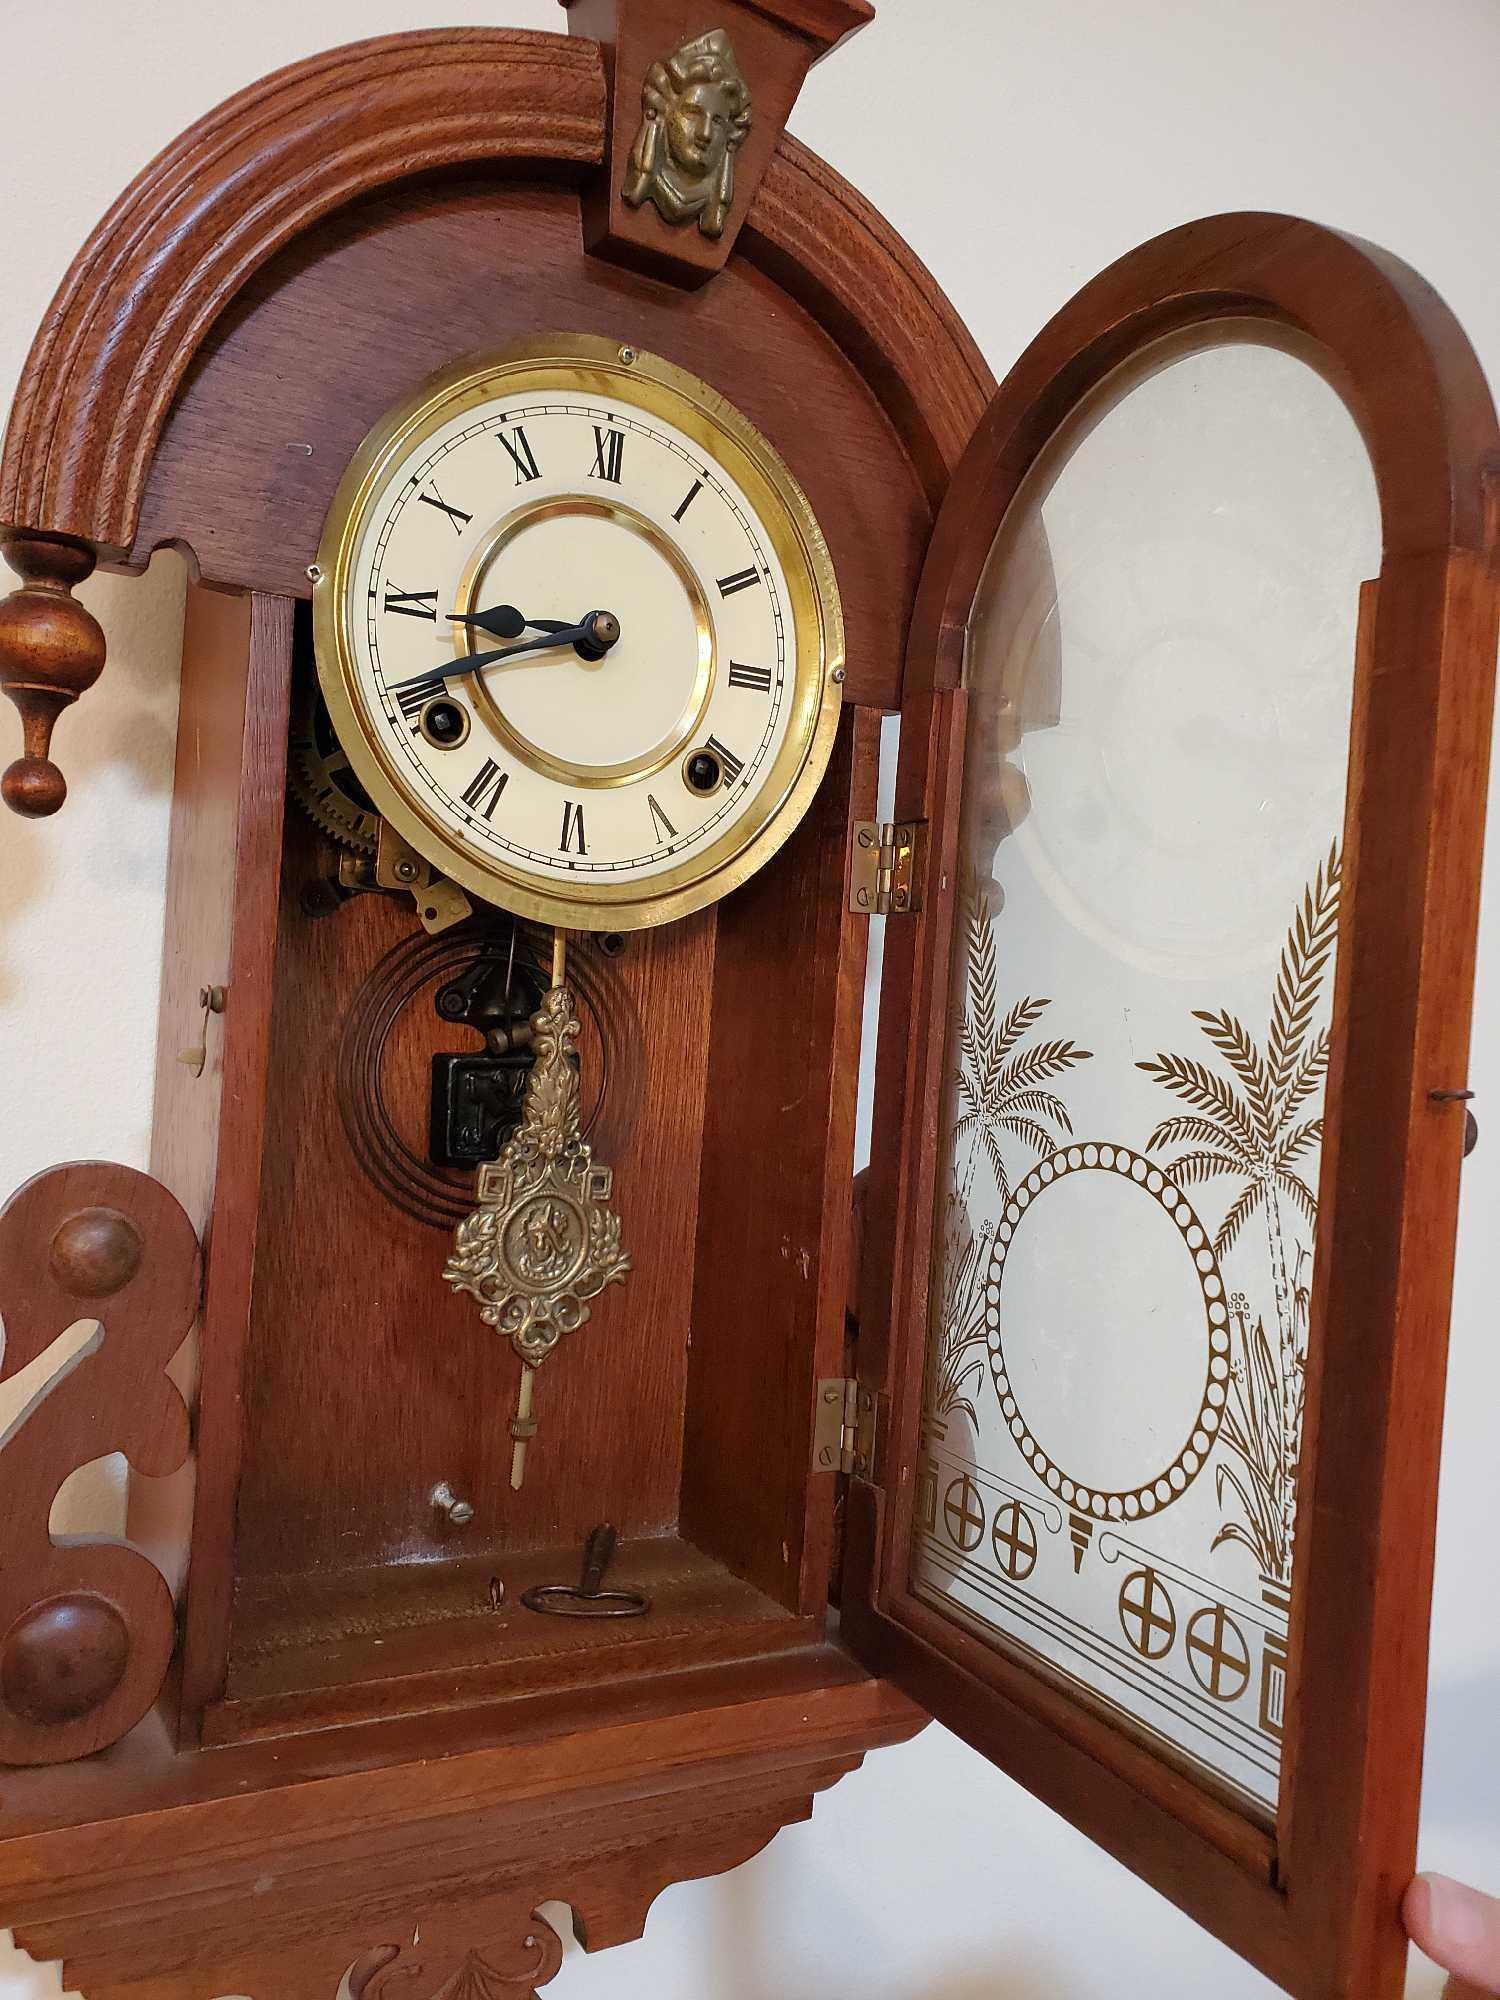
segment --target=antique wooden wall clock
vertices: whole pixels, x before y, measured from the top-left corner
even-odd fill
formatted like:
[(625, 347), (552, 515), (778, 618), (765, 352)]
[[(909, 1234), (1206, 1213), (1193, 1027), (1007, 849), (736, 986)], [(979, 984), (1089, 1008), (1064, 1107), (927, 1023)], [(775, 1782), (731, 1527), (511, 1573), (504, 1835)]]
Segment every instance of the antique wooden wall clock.
[[(4, 1374), (98, 1322), (0, 1444), (0, 1920), (93, 2000), (485, 1994), (544, 1986), (562, 1950), (537, 1906), (565, 1901), (591, 1949), (635, 1935), (663, 1885), (745, 1859), (863, 1756), (937, 1715), (1301, 2000), (1394, 2000), (1405, 1955), (1396, 1910), (1414, 1855), (1436, 1479), (1496, 634), (1495, 413), (1465, 337), (1418, 277), (1372, 248), (1284, 216), (1194, 222), (1127, 255), (1064, 308), (999, 386), (913, 253), (783, 126), (807, 69), (870, 17), (863, 0), (575, 0), (563, 35), (453, 29), (358, 43), (268, 77), (190, 129), (125, 191), (68, 272), (23, 373), (0, 467), (0, 537), (20, 583), (0, 606), (0, 679), (25, 729), (2, 794), (30, 815), (64, 804), (65, 711), (104, 668), (106, 637), (71, 592), (96, 564), (137, 570), (163, 541), (190, 549), (152, 1170), (60, 1165), (0, 1212)], [(129, 1543), (54, 1541), (48, 1512), (73, 1468), (111, 1450), (133, 1466)], [(871, 917), (886, 918), (872, 1165), (861, 1233), (850, 1230), (862, 987)], [(878, 734), (900, 713), (896, 816), (875, 819)]]

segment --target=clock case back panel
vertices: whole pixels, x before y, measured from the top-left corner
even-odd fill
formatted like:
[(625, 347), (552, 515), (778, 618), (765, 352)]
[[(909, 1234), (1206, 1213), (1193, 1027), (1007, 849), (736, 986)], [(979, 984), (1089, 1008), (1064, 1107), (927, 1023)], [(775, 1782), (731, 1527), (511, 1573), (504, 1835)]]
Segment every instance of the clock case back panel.
[[(1468, 341), (1438, 298), (1405, 266), (1368, 246), (1285, 216), (1223, 215), (1170, 232), (1130, 253), (1071, 300), (1018, 361), (997, 394), (940, 511), (910, 633), (896, 814), (929, 821), (931, 895), (910, 924), (888, 926), (883, 974), (868, 1250), (862, 1284), (861, 1381), (889, 1417), (879, 1483), (850, 1483), (842, 1631), (858, 1654), (1303, 2000), (1391, 2000), (1403, 1989), (1406, 1948), (1398, 1901), (1415, 1863), (1436, 1493), (1496, 655), (1496, 414)], [(1002, 765), (1015, 777), (1025, 729), (1054, 730), (1088, 666), (1090, 613), (1046, 568), (1026, 478), (1061, 434), (1099, 438), (1113, 413), (1088, 399), (1127, 373), (1138, 387), (1170, 351), (1223, 352), (1254, 329), (1314, 361), (1365, 440), (1385, 540), (1378, 578), (1348, 588), (1334, 633), (1355, 632), (1325, 1134), (1317, 1197), (1280, 1786), (1273, 1820), (1063, 1671), (1001, 1632), (1003, 1617), (956, 1614), (935, 1588), (923, 1531), (938, 1448), (932, 1393), (946, 1328), (938, 1218), (949, 1186), (943, 1102), (959, 1062), (963, 1009), (951, 1001), (970, 930), (962, 841), (966, 739), (993, 753), (971, 766), (1007, 813), (992, 805), (991, 829), (1042, 814), (1000, 787)], [(1014, 1618), (1035, 1607), (1026, 1592), (1116, 1562), (1122, 1626), (1133, 1528), (1116, 1498), (1054, 1496), (1060, 1466), (1006, 1458), (1003, 1489), (983, 1466), (974, 1475), (994, 1513), (990, 1535), (970, 1539), (968, 1493), (950, 1471), (972, 1448), (951, 1439), (939, 1498), (949, 1491), (968, 1570)], [(1026, 687), (1007, 679), (970, 688), (967, 663), (981, 651), (981, 589), (1009, 509), (1024, 530), (1008, 545), (1016, 572), (1017, 630), (1037, 645), (1054, 678), (1025, 716)], [(1018, 992), (1057, 995), (1044, 1021), (1031, 1004), (1029, 1083), (1068, 1093), (1068, 1008), (1091, 997), (1062, 985), (1029, 988), (1024, 893), (1001, 903), (991, 926), (1003, 984), (989, 997), (998, 1024)], [(1019, 1204), (1005, 1211), (1005, 1240), (1021, 1232), (1010, 1216), (1077, 1166), (1116, 1183), (1128, 1164), (1075, 1134), (1049, 1160), (1038, 1118), (1051, 1122), (1058, 1101), (1011, 1107), (1029, 1113), (1038, 1171), (1017, 1173)], [(996, 1342), (1038, 1343), (1035, 1309), (1027, 1323), (992, 1258), (974, 1391), (986, 1412), (1002, 1398)], [(1085, 1334), (1069, 1325), (1064, 1308), (1046, 1322), (1056, 1370), (1088, 1404)], [(1171, 575), (1175, 551), (1121, 521), (1118, 546)], [(1039, 1544), (1056, 1512), (1051, 1569), (1020, 1542), (1005, 1492), (1018, 1496)], [(1150, 1345), (1117, 1266), (1113, 1336)], [(1156, 1015), (1124, 1024), (1131, 1059), (1158, 1048)], [(1136, 443), (1138, 493), (1162, 441)], [(1054, 658), (1038, 605), (1062, 606)], [(1066, 1458), (1054, 1386), (1050, 1450)], [(1218, 1191), (1184, 1177), (1183, 1186), (1206, 1208)], [(1112, 1410), (1113, 1437), (1129, 1420), (1128, 1398)], [(1200, 404), (1189, 419), (1192, 436), (1209, 429)]]
[[(611, 1076), (591, 1143), (615, 1167), (632, 1273), (538, 1378), (541, 1431), (519, 1496), (507, 1487), (513, 1360), (469, 1305), (437, 1283), (442, 1235), (396, 1211), (361, 1171), (343, 1134), (335, 1077), (341, 1028), (370, 969), (413, 928), (409, 906), (361, 896), (329, 920), (309, 922), (299, 896), (329, 858), (295, 809), (285, 817), (262, 1131), (219, 1138), (228, 1155), (261, 1153), (254, 1276), (231, 1310), (244, 1342), (239, 1381), (204, 1391), (202, 1452), (183, 1664), (185, 1712), (211, 1741), (376, 1712), (390, 1700), (462, 1700), (807, 1643), (826, 1605), (835, 1482), (811, 1476), (813, 1386), (843, 1370), (847, 1187), (865, 926), (844, 912), (846, 827), (875, 809), (870, 728), (859, 716), (895, 699), (900, 645), (930, 516), (919, 475), (876, 399), (823, 332), (758, 271), (735, 264), (691, 302), (576, 252), (577, 199), (564, 191), (467, 183), (392, 193), (345, 211), (259, 275), (220, 326), (169, 417), (144, 501), (141, 543), (177, 538), (205, 517), (226, 525), (206, 562), (266, 586), (295, 587), (333, 475), (386, 403), (455, 351), (555, 325), (620, 332), (723, 385), (786, 457), (826, 527), (849, 611), (849, 698), (840, 749), (804, 825), (762, 875), (714, 911), (632, 937), (613, 961), (580, 938), (573, 960), (601, 996)], [(492, 1576), (507, 1595), (570, 1574), (592, 1523), (609, 1518), (624, 1539), (616, 1570), (653, 1593), (654, 1617), (604, 1628), (489, 1609)], [(430, 1052), (467, 1042), (435, 1022), (392, 1055), (387, 1098), (416, 1105)], [(479, 1509), (463, 1536), (446, 1533), (427, 1496), (442, 1478)], [(279, 429), (314, 452), (268, 449), (257, 414), (275, 394)], [(399, 322), (351, 309), (373, 295), (404, 301)], [(244, 1412), (237, 1438), (214, 1418), (221, 1394)], [(584, 1075), (601, 1056), (585, 1009)], [(339, 341), (304, 342), (317, 323), (339, 323)], [(210, 1305), (204, 1347), (226, 1348)], [(800, 381), (794, 419), (780, 385)], [(233, 1603), (218, 1580), (232, 1556)]]

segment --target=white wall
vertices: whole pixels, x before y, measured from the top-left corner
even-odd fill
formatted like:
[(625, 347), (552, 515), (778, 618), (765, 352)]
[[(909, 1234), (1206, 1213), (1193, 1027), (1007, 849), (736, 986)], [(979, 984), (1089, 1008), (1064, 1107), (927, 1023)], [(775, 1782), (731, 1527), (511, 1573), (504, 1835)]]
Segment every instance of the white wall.
[[(1500, 267), (1494, 253), (1494, 192), (1500, 181), (1500, 17), (1491, 0), (1151, 0), (881, 0), (878, 23), (810, 81), (793, 128), (860, 186), (917, 247), (973, 328), (998, 374), (1081, 282), (1132, 244), (1187, 217), (1240, 206), (1289, 209), (1370, 237), (1414, 262), (1449, 300), (1500, 382)], [(1101, 2000), (1122, 1994), (1248, 2000), (1272, 1989), (948, 1736), (934, 1729), (906, 1748), (880, 1754), (738, 1874), (666, 1892), (641, 1943), (591, 1961), (572, 1956), (550, 1991), (565, 2000), (822, 2000)], [(59, 728), (60, 756), (78, 794), (55, 822), (0, 825), (0, 1188), (62, 1157), (100, 1155), (145, 1162), (181, 573), (159, 559), (146, 583), (101, 580), (85, 592), (110, 629), (111, 662), (101, 686)], [(0, 123), (0, 402), (7, 399), (33, 329), (73, 249), (128, 176), (189, 120), (264, 71), (337, 41), (454, 18), (559, 28), (553, 0), (254, 0), (69, 1), (65, 8), (5, 8), (6, 117)], [(1490, 1111), (1487, 1140), (1467, 1170), (1442, 1504), (1423, 1861), (1500, 1885), (1500, 1617), (1493, 1597), (1500, 1462), (1487, 1433), (1500, 1398), (1494, 1215), (1500, 1194), (1500, 1113)], [(1500, 925), (1493, 893), (1483, 944), (1475, 1072), (1481, 1112), (1500, 1095)], [(0, 1943), (0, 2000), (33, 2000), (60, 1987)], [(1436, 1993), (1432, 1973), (1414, 1969), (1412, 1992)], [(1500, 815), (1491, 878), (1500, 882)]]

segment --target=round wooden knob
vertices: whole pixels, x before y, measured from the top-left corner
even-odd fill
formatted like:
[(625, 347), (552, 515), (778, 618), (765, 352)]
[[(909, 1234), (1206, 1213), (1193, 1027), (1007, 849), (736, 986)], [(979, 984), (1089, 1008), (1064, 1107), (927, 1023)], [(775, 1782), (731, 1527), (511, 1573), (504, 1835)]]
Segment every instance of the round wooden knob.
[(25, 817), (46, 817), (59, 810), (67, 795), (66, 781), (57, 766), (47, 759), (26, 756), (14, 761), (0, 777), (0, 797), (11, 810)]
[(31, 1607), (13, 1622), (0, 1645), (0, 1696), (14, 1714), (39, 1725), (58, 1725), (90, 1713), (108, 1699), (123, 1679), (129, 1656), (129, 1631), (122, 1616), (110, 1602), (93, 1594), (79, 1593), (55, 1597)]
[(138, 1273), (144, 1248), (138, 1231), (126, 1216), (111, 1207), (91, 1207), (79, 1211), (60, 1224), (51, 1241), (49, 1260), (52, 1275), (63, 1289), (77, 1298), (101, 1298), (118, 1292)]

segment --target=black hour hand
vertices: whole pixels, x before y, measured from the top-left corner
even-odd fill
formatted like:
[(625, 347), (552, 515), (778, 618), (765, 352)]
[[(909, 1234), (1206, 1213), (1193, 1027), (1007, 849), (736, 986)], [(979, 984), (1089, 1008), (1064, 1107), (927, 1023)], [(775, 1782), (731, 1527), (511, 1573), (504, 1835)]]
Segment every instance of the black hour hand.
[(448, 614), (451, 622), (479, 628), (501, 639), (515, 639), (529, 626), (537, 629), (548, 629), (546, 625), (525, 618), (515, 606), (502, 604), (480, 612)]

